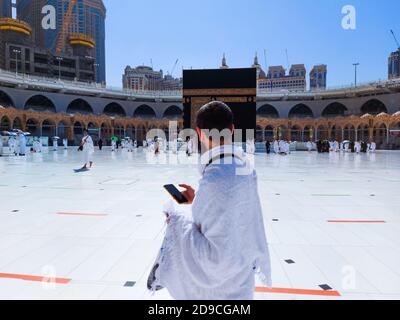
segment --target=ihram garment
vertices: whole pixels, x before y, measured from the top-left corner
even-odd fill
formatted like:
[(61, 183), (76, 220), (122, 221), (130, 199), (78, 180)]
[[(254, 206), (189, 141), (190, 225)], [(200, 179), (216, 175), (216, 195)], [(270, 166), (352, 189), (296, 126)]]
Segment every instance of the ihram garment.
[[(208, 152), (201, 157), (201, 166), (202, 178), (192, 208), (192, 219), (188, 219), (181, 214), (171, 210), (164, 245), (161, 251), (160, 265), (156, 275), (157, 280), (155, 284), (166, 287), (173, 298), (177, 299), (224, 300), (252, 300), (255, 284), (255, 274), (257, 273), (266, 285), (271, 285), (270, 261), (257, 185), (257, 178), (255, 172), (246, 159), (243, 150), (229, 146), (216, 148)], [(227, 162), (231, 164), (208, 163), (217, 157), (219, 162)], [(226, 155), (223, 161), (219, 159), (221, 153)]]
[(24, 134), (20, 134), (19, 137), (19, 154), (24, 155), (26, 154), (26, 138)]
[(92, 161), (92, 156), (94, 152), (94, 144), (92, 139), (91, 136), (87, 135), (83, 137), (82, 141), (85, 163), (93, 162)]

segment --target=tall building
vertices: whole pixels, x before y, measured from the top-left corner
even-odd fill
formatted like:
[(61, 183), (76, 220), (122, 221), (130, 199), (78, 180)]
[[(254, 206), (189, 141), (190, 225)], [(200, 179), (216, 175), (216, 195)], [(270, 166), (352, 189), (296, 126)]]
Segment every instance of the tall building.
[(12, 72), (43, 77), (56, 78), (89, 82), (95, 82), (94, 60), (80, 56), (63, 54), (55, 56), (45, 49), (35, 46), (32, 40), (32, 28), (25, 22), (10, 18), (0, 18), (0, 68)]
[(131, 68), (130, 66), (126, 66), (123, 76), (123, 88), (132, 90), (137, 91), (144, 91), (167, 90), (178, 90), (182, 88), (182, 79), (178, 79), (174, 78), (170, 75), (163, 75), (163, 70), (156, 71), (152, 68), (148, 66), (139, 66), (135, 68)]
[(178, 79), (173, 77), (170, 75), (165, 75), (162, 81), (161, 86), (161, 90), (166, 90), (173, 91), (182, 89), (183, 85), (183, 80), (182, 78)]
[(151, 67), (145, 66), (139, 66), (135, 68), (131, 68), (130, 66), (126, 66), (123, 78), (123, 87), (127, 89), (138, 91), (150, 90), (151, 91), (155, 90), (159, 90), (159, 84), (163, 77), (163, 73), (162, 70), (158, 71), (154, 71)]
[(45, 35), (52, 33), (56, 36), (56, 30), (46, 30), (46, 33), (42, 28), (42, 20), (44, 16), (42, 13), (42, 9), (45, 5), (50, 4), (51, 1), (43, 0), (17, 0), (17, 15), (18, 19), (27, 22), (31, 26), (33, 30), (33, 34), (32, 38), (35, 43), (38, 47), (48, 48), (48, 46), (45, 46)]
[(286, 69), (283, 68), (283, 66), (270, 66), (268, 70), (268, 73), (267, 78), (270, 79), (275, 79), (282, 78), (286, 76)]
[(289, 71), (289, 73), (290, 77), (306, 77), (306, 69), (304, 64), (294, 64), (296, 65), (292, 65)]
[[(0, 69), (9, 70), (18, 73), (30, 67), (28, 60), (30, 59), (31, 52), (28, 48), (32, 46), (32, 28), (25, 22), (7, 17), (2, 17), (0, 20)], [(23, 51), (22, 47), (28, 49)]]
[(314, 66), (310, 73), (310, 89), (311, 91), (320, 90), (325, 90), (327, 86), (327, 65), (317, 65), (315, 66)]
[[(0, 17), (0, 68), (12, 72), (37, 76), (89, 82), (95, 82), (95, 59), (85, 56), (85, 52), (77, 53), (84, 45), (75, 45), (71, 42), (71, 47), (74, 51), (74, 55), (65, 52), (55, 55), (45, 48), (37, 45), (34, 30), (28, 22), (9, 17)], [(70, 41), (76, 41), (85, 42), (94, 47), (94, 40), (93, 42), (82, 35), (69, 35)], [(15, 0), (8, 0), (7, 5), (15, 4)], [(13, 9), (16, 9), (11, 7), (11, 16), (17, 16)], [(32, 1), (31, 5), (33, 4), (39, 6), (39, 2)], [(1, 5), (5, 8), (5, 1), (1, 0)], [(41, 12), (38, 7), (36, 12)], [(32, 18), (32, 23), (36, 20)]]
[(388, 60), (388, 76), (389, 80), (393, 79), (400, 78), (400, 48), (396, 51), (391, 53), (391, 54)]
[(2, 18), (6, 17), (11, 18), (12, 16), (12, 1), (10, 0), (0, 0), (0, 18)]
[(280, 91), (284, 90), (291, 91), (306, 91), (306, 76), (305, 78), (306, 71), (305, 66), (302, 64), (291, 65), (288, 76), (283, 66), (273, 66), (269, 67), (267, 77), (258, 79), (258, 88), (270, 91)]
[[(95, 59), (96, 77), (96, 82), (105, 82), (106, 78), (105, 39), (105, 26), (106, 10), (102, 0), (17, 0), (17, 4), (18, 18), (30, 24), (33, 29), (33, 38), (36, 45), (51, 51), (54, 54), (69, 54), (93, 57)], [(44, 16), (41, 9), (46, 5), (53, 5), (56, 11), (56, 30), (42, 28), (42, 20)]]

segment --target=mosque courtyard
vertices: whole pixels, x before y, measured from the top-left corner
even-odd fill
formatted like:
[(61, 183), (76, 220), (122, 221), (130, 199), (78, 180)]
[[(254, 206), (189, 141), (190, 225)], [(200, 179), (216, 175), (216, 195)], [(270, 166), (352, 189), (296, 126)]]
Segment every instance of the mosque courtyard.
[[(162, 242), (165, 225), (162, 207), (170, 199), (162, 185), (184, 183), (197, 186), (199, 177), (195, 156), (188, 159), (183, 152), (177, 156), (162, 154), (158, 156), (140, 149), (131, 154), (121, 150), (112, 154), (108, 148), (95, 152), (93, 170), (83, 173), (74, 173), (82, 164), (82, 155), (72, 147), (67, 151), (32, 154), (23, 157), (0, 157), (0, 299), (171, 299), (165, 289), (152, 295), (146, 288), (147, 277)], [(400, 152), (379, 151), (375, 154), (324, 154), (296, 152), (288, 156), (259, 154), (255, 156), (265, 223), (272, 263), (273, 289), (257, 285), (255, 298), (264, 300), (275, 299), (400, 299)]]

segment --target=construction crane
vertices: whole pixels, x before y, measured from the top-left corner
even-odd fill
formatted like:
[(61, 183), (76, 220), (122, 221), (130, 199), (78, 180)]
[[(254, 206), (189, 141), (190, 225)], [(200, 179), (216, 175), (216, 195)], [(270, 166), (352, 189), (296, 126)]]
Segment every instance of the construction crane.
[(64, 48), (65, 44), (65, 38), (68, 31), (70, 16), (71, 18), (73, 8), (76, 2), (76, 0), (69, 0), (69, 4), (67, 12), (64, 17), (63, 22), (61, 29), (61, 30), (58, 34), (58, 36), (56, 46), (56, 53), (57, 55), (61, 54)]
[(173, 74), (179, 61), (179, 59), (177, 59), (170, 73), (170, 76), (173, 76)]
[(395, 35), (394, 31), (392, 30), (390, 30), (392, 35), (393, 35), (395, 42), (396, 43), (399, 50), (400, 50), (400, 44)]

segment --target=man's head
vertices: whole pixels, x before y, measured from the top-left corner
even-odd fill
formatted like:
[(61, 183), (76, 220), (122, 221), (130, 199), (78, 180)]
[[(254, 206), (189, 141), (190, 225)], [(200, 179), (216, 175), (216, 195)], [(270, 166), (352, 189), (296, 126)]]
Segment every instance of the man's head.
[(89, 130), (85, 129), (84, 128), (83, 133), (85, 136), (88, 135), (88, 131)]
[(227, 144), (231, 142), (234, 129), (233, 120), (233, 114), (230, 108), (225, 103), (218, 101), (214, 101), (205, 105), (198, 111), (196, 120), (197, 132), (201, 143), (207, 150), (221, 144)]

